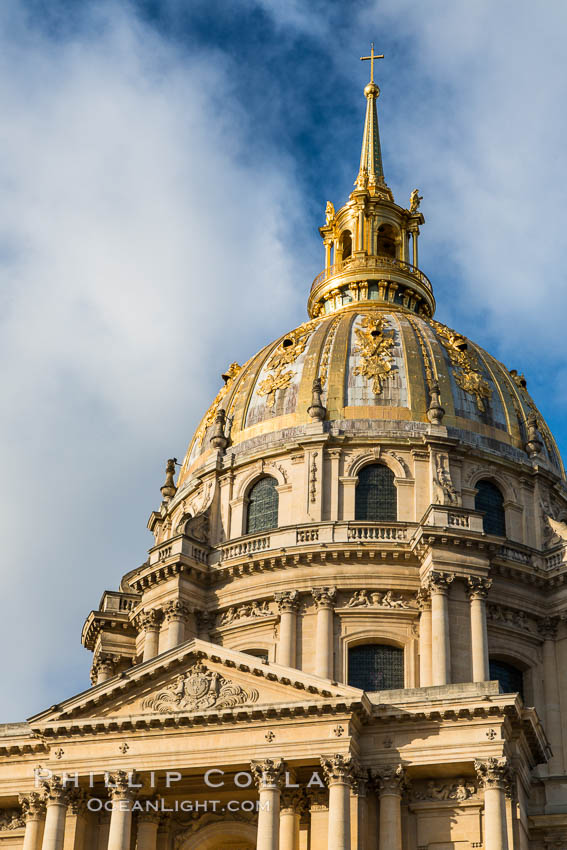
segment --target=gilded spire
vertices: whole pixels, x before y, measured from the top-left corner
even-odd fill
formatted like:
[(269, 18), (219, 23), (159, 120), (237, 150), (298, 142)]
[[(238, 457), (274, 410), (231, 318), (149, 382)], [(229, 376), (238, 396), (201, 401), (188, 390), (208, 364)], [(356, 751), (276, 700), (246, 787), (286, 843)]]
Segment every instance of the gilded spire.
[(384, 179), (377, 112), (376, 102), (381, 90), (374, 81), (374, 60), (384, 58), (383, 54), (374, 54), (374, 43), (372, 43), (370, 56), (361, 57), (361, 61), (370, 60), (370, 81), (364, 89), (367, 102), (359, 171), (355, 184), (358, 189), (369, 190), (371, 194), (381, 194), (393, 200), (392, 195)]

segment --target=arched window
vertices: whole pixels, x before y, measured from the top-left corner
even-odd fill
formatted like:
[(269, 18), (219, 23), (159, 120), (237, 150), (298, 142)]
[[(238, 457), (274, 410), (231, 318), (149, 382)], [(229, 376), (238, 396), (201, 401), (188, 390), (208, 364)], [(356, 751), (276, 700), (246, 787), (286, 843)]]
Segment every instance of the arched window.
[(248, 496), (249, 500), (247, 514), (246, 533), (254, 533), (275, 528), (278, 524), (278, 504), (277, 481), (272, 477), (263, 477), (251, 489)]
[(263, 663), (267, 663), (269, 655), (267, 649), (253, 648), (242, 650), (246, 654), (252, 656), (256, 658)]
[(351, 256), (352, 252), (352, 237), (350, 231), (347, 230), (342, 233), (340, 241), (341, 249), (341, 259), (344, 260)]
[(382, 256), (386, 256), (392, 258), (396, 258), (396, 231), (391, 225), (387, 224), (379, 225), (377, 237), (377, 255)]
[(506, 530), (505, 513), (503, 504), (504, 500), (503, 496), (500, 490), (492, 481), (486, 480), (480, 480), (476, 486), (478, 491), (475, 497), (475, 510), (484, 513), (483, 521), (483, 525), (485, 533), (506, 537)]
[(404, 653), (402, 649), (389, 645), (370, 644), (355, 646), (348, 651), (348, 685), (368, 691), (374, 691), (404, 688)]
[(489, 670), (490, 680), (494, 680), (498, 681), (504, 693), (514, 693), (518, 692), (523, 698), (524, 694), (524, 688), (523, 671), (511, 664), (507, 662), (495, 659), (490, 659), (489, 664)]
[(390, 469), (382, 464), (372, 464), (363, 467), (359, 472), (355, 500), (355, 519), (370, 521), (397, 521), (397, 493), (394, 481), (394, 475)]

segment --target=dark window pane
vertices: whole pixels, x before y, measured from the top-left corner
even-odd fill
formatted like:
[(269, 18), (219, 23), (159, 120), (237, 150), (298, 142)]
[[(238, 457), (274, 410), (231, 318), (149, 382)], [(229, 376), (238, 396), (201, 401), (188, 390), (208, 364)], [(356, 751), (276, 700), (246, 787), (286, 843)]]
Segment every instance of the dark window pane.
[(276, 488), (277, 482), (274, 478), (266, 477), (256, 483), (250, 491), (247, 515), (247, 524), (246, 529), (247, 533), (253, 533), (277, 527), (278, 521), (278, 494)]
[(490, 680), (498, 680), (504, 693), (514, 693), (518, 692), (523, 698), (523, 672), (511, 664), (503, 661), (495, 660), (490, 660), (489, 664), (490, 676)]
[(404, 653), (402, 649), (387, 645), (370, 644), (353, 647), (348, 653), (348, 685), (370, 691), (404, 688)]
[(492, 534), (502, 536), (506, 536), (505, 512), (503, 505), (504, 500), (501, 492), (497, 486), (490, 481), (486, 480), (481, 480), (476, 485), (478, 490), (475, 500), (475, 509), (480, 512), (484, 512), (483, 522), (484, 530), (487, 534)]
[(358, 476), (359, 481), (356, 488), (355, 509), (355, 519), (371, 521), (397, 521), (397, 494), (394, 482), (394, 475), (388, 467), (380, 464), (364, 466)]

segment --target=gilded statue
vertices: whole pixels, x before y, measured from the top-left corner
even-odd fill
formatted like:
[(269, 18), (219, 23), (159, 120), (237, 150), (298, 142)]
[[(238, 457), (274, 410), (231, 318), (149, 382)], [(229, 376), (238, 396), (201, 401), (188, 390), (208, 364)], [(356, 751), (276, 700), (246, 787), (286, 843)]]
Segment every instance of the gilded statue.
[(420, 204), (424, 197), (419, 195), (419, 191), (416, 187), (411, 193), (410, 198), (410, 204), (409, 209), (412, 214), (417, 212), (419, 208)]

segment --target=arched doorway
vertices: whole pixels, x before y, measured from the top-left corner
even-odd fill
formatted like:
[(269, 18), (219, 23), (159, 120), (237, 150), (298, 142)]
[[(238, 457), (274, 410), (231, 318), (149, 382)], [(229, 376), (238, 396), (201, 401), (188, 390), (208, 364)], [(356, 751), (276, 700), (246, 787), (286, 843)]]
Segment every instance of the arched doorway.
[(189, 836), (180, 846), (180, 850), (255, 850), (257, 829), (255, 825), (236, 821), (223, 821), (208, 824)]

